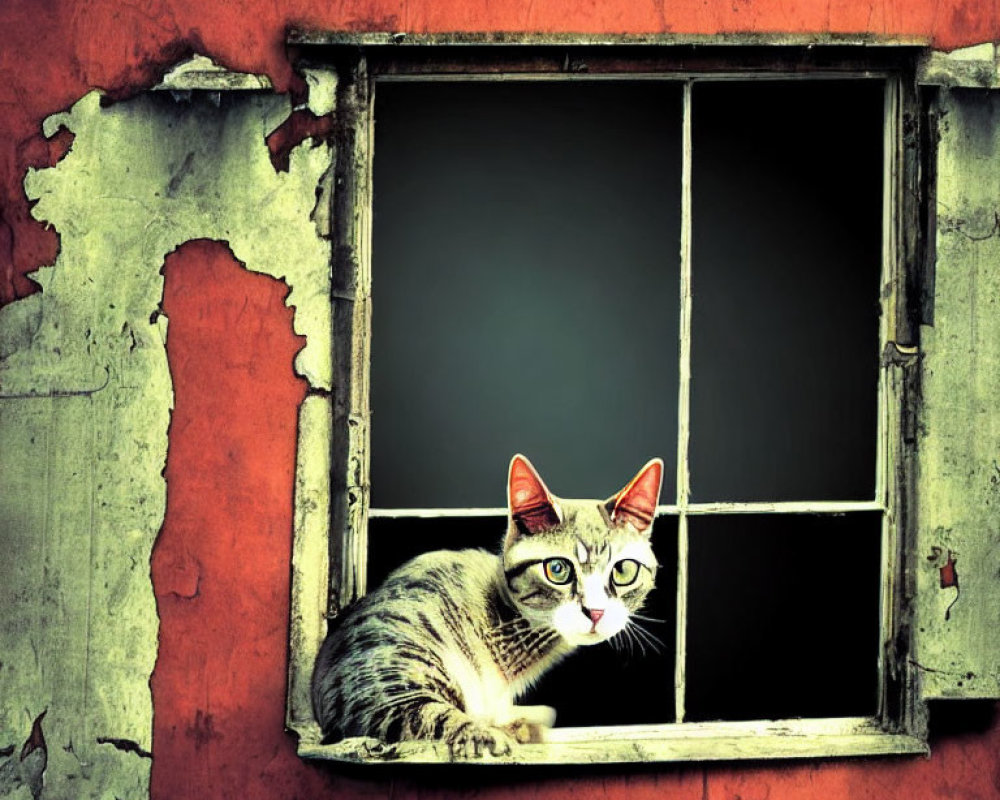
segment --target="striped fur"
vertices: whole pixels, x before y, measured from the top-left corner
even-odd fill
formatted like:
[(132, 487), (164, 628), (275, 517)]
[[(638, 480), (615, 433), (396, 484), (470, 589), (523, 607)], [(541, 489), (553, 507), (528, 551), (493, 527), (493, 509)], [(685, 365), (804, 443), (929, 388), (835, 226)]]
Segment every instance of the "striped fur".
[[(554, 720), (554, 711), (546, 706), (515, 706), (515, 700), (545, 671), (578, 646), (602, 642), (623, 632), (651, 589), (656, 566), (646, 530), (612, 521), (608, 502), (552, 499), (558, 512), (546, 529), (528, 533), (511, 514), (501, 556), (477, 549), (427, 552), (400, 567), (379, 587), (333, 619), (315, 665), (312, 689), (314, 711), (327, 742), (360, 735), (391, 742), (422, 738), (446, 741), (454, 757), (507, 754), (518, 742), (539, 741)], [(617, 568), (624, 561), (637, 562), (635, 578), (627, 585), (617, 585), (614, 578), (633, 570)], [(556, 584), (546, 572), (546, 564), (557, 569), (570, 580)]]

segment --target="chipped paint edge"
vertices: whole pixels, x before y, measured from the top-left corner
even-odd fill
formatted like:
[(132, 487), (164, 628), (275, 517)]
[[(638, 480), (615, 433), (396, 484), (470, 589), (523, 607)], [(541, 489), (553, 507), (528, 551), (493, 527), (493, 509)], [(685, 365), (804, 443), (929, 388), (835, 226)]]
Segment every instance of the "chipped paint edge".
[(165, 74), (160, 82), (152, 87), (152, 91), (188, 91), (192, 90), (221, 91), (252, 91), (273, 90), (273, 85), (268, 75), (231, 71), (223, 67), (204, 55), (196, 54), (189, 59), (179, 62)]

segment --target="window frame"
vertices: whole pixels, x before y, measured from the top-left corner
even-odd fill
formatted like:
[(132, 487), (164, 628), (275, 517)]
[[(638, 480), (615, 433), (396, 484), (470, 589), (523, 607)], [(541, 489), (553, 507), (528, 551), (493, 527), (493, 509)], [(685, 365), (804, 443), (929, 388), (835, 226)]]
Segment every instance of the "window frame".
[[(658, 513), (678, 515), (678, 616), (686, 593), (687, 514), (877, 510), (883, 513), (878, 711), (874, 716), (738, 722), (690, 722), (552, 730), (548, 744), (524, 746), (508, 760), (520, 763), (640, 762), (926, 753), (926, 719), (910, 654), (913, 643), (915, 431), (918, 392), (916, 363), (920, 293), (926, 262), (921, 153), (922, 115), (914, 77), (919, 49), (910, 43), (881, 43), (834, 36), (820, 43), (800, 37), (730, 39), (653, 37), (488, 36), (296, 33), (290, 41), (301, 50), (301, 68), (336, 77), (336, 100), (331, 202), (333, 392), (308, 396), (301, 410), (296, 483), (288, 726), (299, 734), (299, 752), (303, 757), (364, 762), (448, 762), (447, 748), (434, 741), (379, 745), (365, 739), (323, 746), (309, 706), (309, 678), (327, 620), (365, 592), (369, 492), (368, 473), (373, 103), (378, 80), (670, 80), (684, 82), (684, 166), (682, 216), (682, 352), (690, 343), (690, 89), (697, 80), (876, 78), (884, 80), (882, 311), (880, 318), (879, 434), (875, 499), (854, 503), (710, 503), (661, 505)], [(682, 704), (684, 676), (683, 626), (679, 628), (675, 695)], [(678, 462), (686, 464), (686, 431), (678, 431)], [(687, 390), (682, 366), (681, 404)]]

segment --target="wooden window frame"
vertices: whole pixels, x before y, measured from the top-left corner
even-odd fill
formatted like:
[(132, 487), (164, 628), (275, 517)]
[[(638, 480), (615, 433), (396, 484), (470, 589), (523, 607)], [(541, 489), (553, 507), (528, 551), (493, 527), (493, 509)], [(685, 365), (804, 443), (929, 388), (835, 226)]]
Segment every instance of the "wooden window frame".
[[(817, 718), (774, 721), (717, 722), (554, 729), (547, 744), (524, 745), (508, 760), (518, 763), (566, 763), (715, 760), (926, 753), (926, 714), (909, 654), (913, 648), (915, 415), (919, 396), (916, 367), (922, 278), (926, 265), (921, 152), (923, 118), (914, 77), (920, 50), (913, 42), (878, 42), (868, 38), (736, 37), (405, 36), (401, 34), (296, 33), (290, 37), (303, 69), (324, 72), (336, 80), (335, 145), (331, 199), (333, 393), (308, 396), (301, 409), (296, 483), (290, 666), (287, 723), (299, 736), (299, 752), (303, 757), (364, 762), (448, 762), (447, 747), (431, 741), (387, 745), (359, 739), (323, 746), (309, 703), (309, 679), (327, 620), (365, 592), (369, 487), (369, 366), (371, 322), (371, 215), (374, 88), (378, 81), (648, 79), (684, 82), (681, 260), (681, 375), (678, 444), (678, 504), (660, 506), (659, 513), (678, 516), (678, 619), (685, 612), (688, 515), (711, 513), (882, 511), (880, 632), (878, 712), (871, 717)], [(882, 277), (877, 484), (874, 500), (851, 503), (689, 503), (686, 470), (690, 331), (690, 88), (699, 80), (879, 78), (885, 85)], [(679, 720), (683, 718), (684, 625), (678, 625), (675, 687)], [(429, 516), (442, 512), (425, 509), (384, 512), (388, 516)], [(505, 513), (503, 509), (464, 509), (447, 513), (480, 514)]]

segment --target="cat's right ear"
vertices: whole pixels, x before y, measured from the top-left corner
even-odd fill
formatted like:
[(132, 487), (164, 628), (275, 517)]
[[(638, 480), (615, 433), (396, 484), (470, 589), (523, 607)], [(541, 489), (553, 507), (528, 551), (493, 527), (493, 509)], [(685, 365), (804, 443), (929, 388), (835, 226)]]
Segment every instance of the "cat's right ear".
[(511, 518), (522, 533), (536, 534), (558, 525), (561, 521), (561, 513), (557, 502), (527, 458), (518, 453), (511, 459), (508, 475), (508, 507)]
[(641, 533), (650, 531), (655, 515), (662, 482), (663, 464), (662, 459), (654, 458), (648, 462), (620, 492), (607, 501), (606, 506), (612, 521), (617, 524), (629, 524)]

